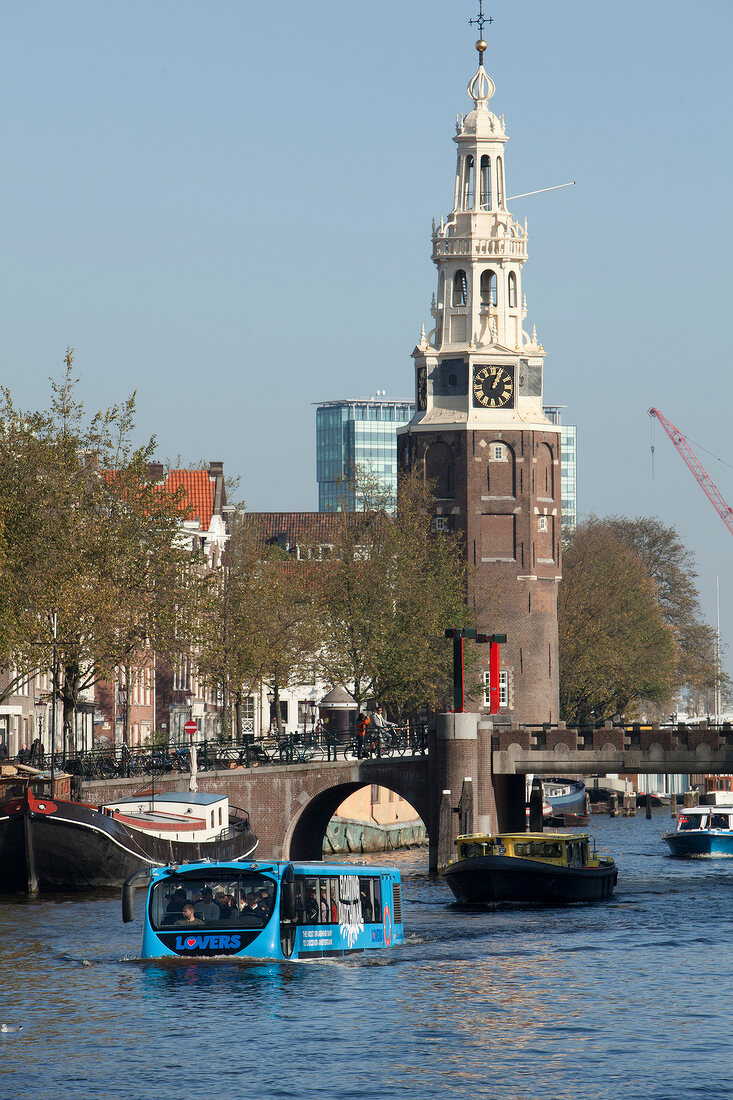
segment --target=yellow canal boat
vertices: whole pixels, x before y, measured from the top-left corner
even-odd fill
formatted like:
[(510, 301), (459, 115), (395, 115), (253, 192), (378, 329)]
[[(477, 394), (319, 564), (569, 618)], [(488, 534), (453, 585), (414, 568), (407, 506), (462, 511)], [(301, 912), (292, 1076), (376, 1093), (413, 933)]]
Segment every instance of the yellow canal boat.
[(618, 875), (616, 864), (610, 857), (599, 856), (593, 839), (585, 833), (546, 833), (527, 833), (475, 834), (460, 836), (456, 839), (457, 857), (442, 872), (457, 901), (467, 904), (493, 904), (507, 902), (539, 905), (601, 900), (611, 897)]

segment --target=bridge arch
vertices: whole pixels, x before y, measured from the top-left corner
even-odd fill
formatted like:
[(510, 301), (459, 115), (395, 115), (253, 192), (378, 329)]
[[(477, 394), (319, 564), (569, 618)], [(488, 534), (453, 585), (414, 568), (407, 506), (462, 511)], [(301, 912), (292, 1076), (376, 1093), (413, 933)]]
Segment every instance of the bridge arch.
[(410, 804), (423, 822), (429, 835), (430, 822), (427, 802), (412, 785), (400, 782), (398, 776), (376, 778), (372, 775), (355, 779), (343, 780), (313, 794), (292, 817), (287, 825), (282, 847), (283, 858), (298, 860), (321, 860), (327, 828), (338, 807), (351, 795), (366, 786), (375, 785), (394, 792)]

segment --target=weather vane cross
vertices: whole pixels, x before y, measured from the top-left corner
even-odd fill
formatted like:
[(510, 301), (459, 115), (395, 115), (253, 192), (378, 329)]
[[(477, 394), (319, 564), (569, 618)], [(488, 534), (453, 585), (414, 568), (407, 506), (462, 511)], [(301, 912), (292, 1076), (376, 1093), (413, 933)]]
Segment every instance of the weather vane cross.
[(483, 0), (479, 0), (479, 13), (477, 18), (468, 20), (470, 25), (478, 25), (481, 39), (483, 39), (483, 29), (485, 22), (491, 24), (494, 19), (490, 16), (484, 16), (483, 9)]

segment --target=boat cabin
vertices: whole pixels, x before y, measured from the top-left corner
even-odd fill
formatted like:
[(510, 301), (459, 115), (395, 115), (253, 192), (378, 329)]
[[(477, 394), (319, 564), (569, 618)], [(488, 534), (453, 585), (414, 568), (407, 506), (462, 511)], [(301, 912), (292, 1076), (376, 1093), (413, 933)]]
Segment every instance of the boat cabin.
[(539, 861), (565, 867), (598, 867), (599, 863), (594, 844), (588, 834), (574, 833), (544, 833), (527, 833), (460, 836), (456, 841), (458, 860), (487, 856), (504, 856)]
[(230, 827), (228, 798), (217, 794), (172, 792), (126, 798), (103, 805), (100, 811), (132, 828), (142, 829), (148, 834), (161, 838), (199, 843), (216, 839)]
[(717, 805), (691, 808), (687, 808), (679, 812), (677, 818), (677, 832), (704, 831), (720, 831), (729, 832), (733, 831), (733, 806), (723, 806)]

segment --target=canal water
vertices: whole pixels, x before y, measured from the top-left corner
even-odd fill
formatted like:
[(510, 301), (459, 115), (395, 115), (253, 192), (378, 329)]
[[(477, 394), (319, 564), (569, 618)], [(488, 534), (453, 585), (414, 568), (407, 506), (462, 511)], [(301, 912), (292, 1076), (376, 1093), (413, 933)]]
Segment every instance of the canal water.
[(18, 1096), (31, 1100), (240, 1098), (492, 1098), (503, 1100), (569, 1100), (733, 1097), (733, 951), (733, 860), (673, 861), (659, 837), (670, 822), (669, 811), (659, 809), (652, 819), (591, 819), (598, 846), (618, 859), (619, 882), (613, 902), (548, 910), (462, 911), (440, 879), (427, 874), (424, 850), (401, 853), (407, 942), (403, 949), (339, 961), (254, 966), (227, 963), (165, 964), (137, 961), (141, 924), (123, 925), (116, 893), (28, 901), (0, 897), (0, 1022), (24, 1029), (0, 1034), (0, 1100)]

